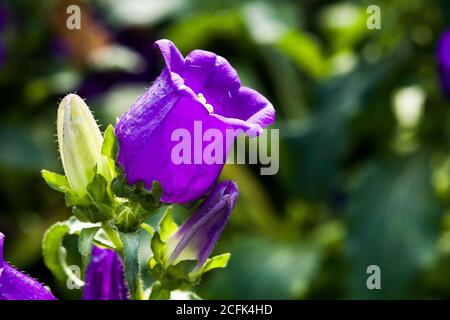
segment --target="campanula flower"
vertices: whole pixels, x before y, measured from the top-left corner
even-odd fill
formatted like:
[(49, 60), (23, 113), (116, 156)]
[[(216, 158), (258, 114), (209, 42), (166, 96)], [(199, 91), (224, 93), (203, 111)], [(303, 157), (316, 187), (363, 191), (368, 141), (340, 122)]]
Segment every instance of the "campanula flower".
[(441, 83), (442, 88), (445, 94), (450, 98), (450, 30), (447, 30), (441, 37), (438, 43), (437, 50), (437, 58), (440, 75)]
[(97, 172), (101, 174), (107, 181), (111, 180), (112, 173), (110, 171), (106, 157), (101, 154), (101, 150), (103, 141), (103, 137), (93, 116), (85, 102), (80, 97), (75, 94), (68, 94), (61, 102), (58, 109), (57, 126), (57, 131), (58, 141), (61, 158), (65, 173), (71, 188), (80, 195), (87, 194), (86, 186), (92, 179), (95, 173), (93, 168), (97, 165)]
[(0, 231), (0, 300), (55, 300), (55, 298), (49, 290), (36, 280), (13, 267), (4, 260), (3, 253), (3, 249), (5, 236)]
[(121, 259), (117, 253), (109, 249), (104, 249), (94, 246), (92, 252), (91, 261), (86, 272), (85, 286), (83, 292), (83, 300), (128, 300), (128, 288), (125, 281), (124, 270)]
[(225, 181), (220, 183), (212, 190), (207, 198), (193, 215), (183, 223), (173, 236), (167, 242), (167, 248), (168, 262), (174, 264), (184, 260), (198, 260), (197, 269), (202, 266), (213, 250), (218, 239), (228, 220), (236, 202), (239, 193), (237, 185), (232, 181)]
[[(196, 200), (209, 191), (220, 173), (226, 158), (226, 152), (232, 144), (228, 140), (227, 129), (241, 130), (251, 137), (259, 135), (263, 129), (274, 122), (275, 111), (271, 103), (259, 93), (241, 85), (237, 72), (231, 66), (226, 59), (211, 52), (195, 49), (184, 58), (173, 43), (168, 40), (159, 40), (154, 44), (161, 52), (165, 62), (165, 68), (149, 89), (142, 95), (120, 119), (115, 128), (120, 147), (118, 162), (123, 167), (128, 183), (133, 184), (142, 181), (149, 190), (153, 181), (159, 181), (163, 190), (162, 201), (172, 203), (184, 203)], [(195, 125), (200, 123), (203, 131), (214, 129), (220, 132), (223, 141), (213, 141), (222, 144), (221, 162), (207, 163), (201, 158), (209, 142), (196, 140)], [(173, 161), (172, 152), (179, 141), (173, 139), (173, 134), (178, 128), (187, 130), (197, 146), (188, 157), (193, 160), (188, 163), (177, 163)]]

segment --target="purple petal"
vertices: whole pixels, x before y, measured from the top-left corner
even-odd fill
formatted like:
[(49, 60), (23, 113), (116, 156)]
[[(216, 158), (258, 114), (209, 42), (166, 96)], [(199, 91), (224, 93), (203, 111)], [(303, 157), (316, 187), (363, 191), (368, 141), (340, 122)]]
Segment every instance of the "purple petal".
[(260, 134), (262, 129), (273, 123), (275, 119), (275, 111), (271, 103), (263, 96), (259, 93), (247, 87), (241, 87), (240, 80), (236, 71), (229, 63), (226, 59), (211, 52), (200, 50), (195, 50), (190, 53), (184, 61), (181, 54), (173, 43), (168, 40), (160, 40), (155, 43), (161, 51), (166, 63), (167, 68), (181, 76), (184, 80), (186, 85), (193, 90), (196, 94), (201, 93), (206, 97), (207, 102), (211, 104), (214, 108), (214, 114), (219, 115), (218, 118), (227, 123), (230, 127), (243, 129), (244, 131), (249, 130), (247, 134), (252, 137)]
[[(221, 172), (233, 139), (227, 139), (227, 129), (241, 129), (251, 136), (255, 136), (261, 133), (263, 128), (273, 123), (275, 116), (274, 108), (267, 99), (255, 91), (245, 87), (241, 87), (239, 78), (236, 72), (225, 59), (210, 52), (199, 50), (192, 51), (185, 60), (173, 43), (168, 40), (159, 40), (154, 44), (159, 48), (166, 63), (165, 69), (152, 85), (121, 118), (115, 128), (120, 147), (118, 162), (124, 169), (128, 182), (132, 185), (142, 180), (148, 189), (154, 180), (159, 181), (163, 190), (162, 201), (172, 203), (184, 203), (196, 200), (208, 192)], [(221, 160), (211, 164), (204, 161), (203, 152), (210, 142), (202, 140), (202, 136), (196, 139), (194, 122), (202, 122), (202, 134), (209, 129), (216, 129), (221, 133), (222, 141), (217, 141), (222, 147)], [(172, 133), (177, 129), (186, 129), (191, 139), (191, 161), (187, 163), (175, 164), (172, 159), (172, 152), (179, 141), (172, 141)], [(214, 111), (209, 113), (197, 94), (204, 94), (208, 104), (212, 104)], [(196, 157), (201, 157), (200, 161), (195, 161)], [(200, 146), (196, 150), (195, 145)]]
[(444, 93), (450, 98), (450, 30), (447, 30), (441, 37), (438, 43), (437, 50), (437, 57), (440, 75), (441, 83)]
[[(166, 70), (156, 81), (153, 85), (131, 108), (120, 120), (115, 129), (120, 145), (118, 161), (124, 169), (129, 183), (134, 184), (139, 181), (144, 181), (147, 188), (151, 188), (152, 181), (156, 180), (161, 183), (163, 190), (162, 202), (184, 203), (197, 199), (207, 192), (218, 176), (224, 164), (215, 164), (207, 165), (203, 163), (194, 164), (194, 160), (185, 164), (176, 164), (171, 161), (172, 150), (180, 142), (171, 140), (172, 133), (177, 129), (183, 128), (191, 133), (191, 145), (194, 146), (194, 121), (201, 121), (204, 130), (211, 128), (218, 128), (222, 132), (226, 131), (223, 123), (209, 116), (208, 112), (201, 103), (188, 94), (190, 89), (183, 86), (182, 79)], [(202, 151), (207, 143), (205, 141), (201, 147)], [(226, 159), (224, 154), (223, 163)]]
[(0, 300), (55, 300), (56, 298), (44, 286), (34, 279), (11, 266), (3, 258), (4, 235), (0, 232)]
[(91, 261), (87, 269), (84, 289), (83, 294), (83, 300), (128, 300), (128, 289), (125, 281), (123, 265), (121, 260), (117, 253), (112, 250), (104, 249), (94, 246), (92, 252)]
[(236, 184), (232, 181), (224, 181), (216, 186), (211, 192), (206, 200), (199, 208), (178, 230), (167, 242), (169, 250), (169, 262), (174, 263), (184, 260), (198, 260), (197, 267), (201, 267), (213, 250), (217, 241), (229, 218), (238, 197), (238, 189)]

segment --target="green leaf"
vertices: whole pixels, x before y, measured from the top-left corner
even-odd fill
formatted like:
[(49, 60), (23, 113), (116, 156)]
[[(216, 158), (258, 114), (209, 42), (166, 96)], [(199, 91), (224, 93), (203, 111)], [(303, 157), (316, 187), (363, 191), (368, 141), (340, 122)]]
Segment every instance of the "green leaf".
[(123, 246), (125, 277), (127, 281), (130, 292), (132, 298), (137, 298), (141, 295), (140, 290), (139, 263), (138, 253), (139, 251), (139, 232), (129, 233), (125, 233), (119, 232), (120, 236)]
[(66, 251), (62, 244), (63, 238), (70, 232), (70, 228), (68, 224), (64, 222), (58, 222), (50, 227), (46, 232), (44, 236), (42, 245), (44, 262), (47, 267), (59, 281), (65, 282), (68, 278), (78, 286), (81, 287), (84, 283), (72, 273), (67, 265), (66, 258)]
[(78, 248), (82, 258), (83, 270), (85, 269), (89, 262), (91, 257), (92, 247), (94, 238), (100, 227), (93, 227), (91, 228), (86, 228), (81, 230), (79, 238)]
[(153, 233), (154, 233), (149, 225), (142, 224), (138, 232), (140, 237), (139, 254), (139, 259), (140, 275), (142, 282), (143, 288), (150, 288), (155, 280), (153, 276), (149, 267), (149, 261), (153, 255), (150, 245)]
[(110, 123), (106, 129), (104, 133), (104, 138), (102, 147), (101, 152), (103, 155), (114, 161), (117, 159), (117, 156), (119, 148), (118, 142), (116, 137), (115, 134), (113, 126)]
[(155, 260), (159, 263), (165, 266), (166, 264), (166, 259), (165, 255), (166, 255), (165, 245), (162, 241), (160, 236), (158, 232), (155, 232), (152, 238), (151, 243), (151, 247), (153, 254)]
[(48, 185), (53, 189), (57, 191), (65, 193), (71, 190), (71, 188), (67, 179), (64, 175), (62, 175), (45, 170), (41, 171), (42, 176)]
[(43, 250), (43, 258), (44, 262), (47, 267), (53, 274), (57, 279), (64, 282), (67, 278), (61, 259), (61, 253), (62, 241), (66, 234), (68, 234), (70, 230), (69, 226), (67, 224), (58, 222), (49, 228), (44, 235), (42, 248)]
[(220, 268), (225, 268), (227, 265), (231, 255), (230, 253), (226, 253), (224, 254), (218, 255), (211, 258), (207, 259), (203, 266), (202, 265), (201, 272), (202, 274), (207, 272), (213, 269)]
[[(416, 276), (434, 259), (435, 247), (436, 240), (440, 229), (439, 225), (441, 210), (429, 180), (430, 175), (429, 160), (424, 156), (420, 154), (403, 158), (398, 158), (381, 163), (373, 163), (365, 168), (354, 182), (351, 189), (348, 212), (349, 223), (347, 249), (352, 277), (349, 280), (351, 298), (361, 299), (374, 298), (392, 299), (413, 297)], [(368, 290), (366, 284), (369, 275), (366, 269), (371, 265), (378, 265), (381, 270), (381, 290)]]
[(163, 242), (167, 242), (167, 241), (178, 228), (177, 224), (174, 221), (172, 215), (172, 208), (173, 207), (169, 206), (163, 216), (159, 224), (159, 228), (160, 237)]

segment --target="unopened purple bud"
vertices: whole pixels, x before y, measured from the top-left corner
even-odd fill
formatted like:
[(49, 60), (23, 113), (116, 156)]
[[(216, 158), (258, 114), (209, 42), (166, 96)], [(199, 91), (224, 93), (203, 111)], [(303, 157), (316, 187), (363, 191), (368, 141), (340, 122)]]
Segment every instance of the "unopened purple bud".
[(174, 235), (169, 239), (167, 243), (169, 263), (174, 264), (184, 260), (198, 260), (197, 268), (201, 267), (213, 250), (219, 237), (227, 222), (237, 200), (239, 191), (236, 184), (232, 181), (224, 181), (216, 186), (210, 193), (208, 197), (204, 202), (192, 216), (184, 222)]

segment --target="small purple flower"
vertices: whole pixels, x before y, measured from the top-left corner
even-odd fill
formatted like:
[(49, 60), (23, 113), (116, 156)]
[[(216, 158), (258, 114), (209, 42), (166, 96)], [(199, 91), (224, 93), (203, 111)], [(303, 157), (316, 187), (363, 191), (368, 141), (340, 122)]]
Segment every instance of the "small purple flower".
[(87, 269), (84, 289), (83, 294), (83, 300), (128, 300), (128, 288), (125, 281), (123, 264), (117, 253), (112, 250), (104, 249), (94, 246), (92, 252), (91, 261)]
[(171, 158), (171, 152), (178, 142), (172, 140), (172, 135), (175, 130), (182, 128), (194, 136), (194, 123), (202, 123), (202, 130), (215, 129), (219, 130), (225, 140), (228, 135), (226, 129), (242, 130), (249, 136), (253, 137), (259, 135), (263, 129), (274, 122), (275, 110), (269, 101), (259, 93), (249, 88), (241, 86), (237, 72), (231, 66), (226, 59), (208, 51), (194, 50), (185, 59), (173, 43), (168, 40), (159, 40), (155, 44), (160, 50), (165, 61), (165, 68), (153, 84), (121, 118), (115, 128), (120, 147), (118, 161), (124, 169), (128, 182), (132, 184), (142, 180), (147, 188), (151, 188), (152, 181), (159, 181), (163, 190), (162, 202), (186, 203), (197, 199), (207, 193), (216, 180), (221, 171), (226, 158), (226, 152), (230, 146), (230, 141), (220, 141), (223, 147), (223, 162), (209, 164), (196, 161), (195, 157), (201, 156), (208, 143), (201, 141), (199, 150), (194, 149), (191, 156), (195, 158), (191, 163), (175, 164)]
[(52, 293), (36, 280), (14, 268), (5, 261), (3, 257), (4, 236), (0, 231), (0, 300), (56, 300)]
[(443, 90), (446, 95), (450, 98), (450, 30), (447, 30), (441, 37), (438, 43), (437, 50), (437, 57), (439, 70), (440, 74), (441, 84)]
[(239, 192), (236, 184), (232, 181), (224, 181), (216, 186), (211, 192), (206, 200), (190, 218), (184, 222), (174, 235), (167, 241), (169, 263), (174, 264), (184, 260), (198, 260), (196, 269), (202, 266), (213, 250), (217, 241), (229, 218), (238, 197)]

